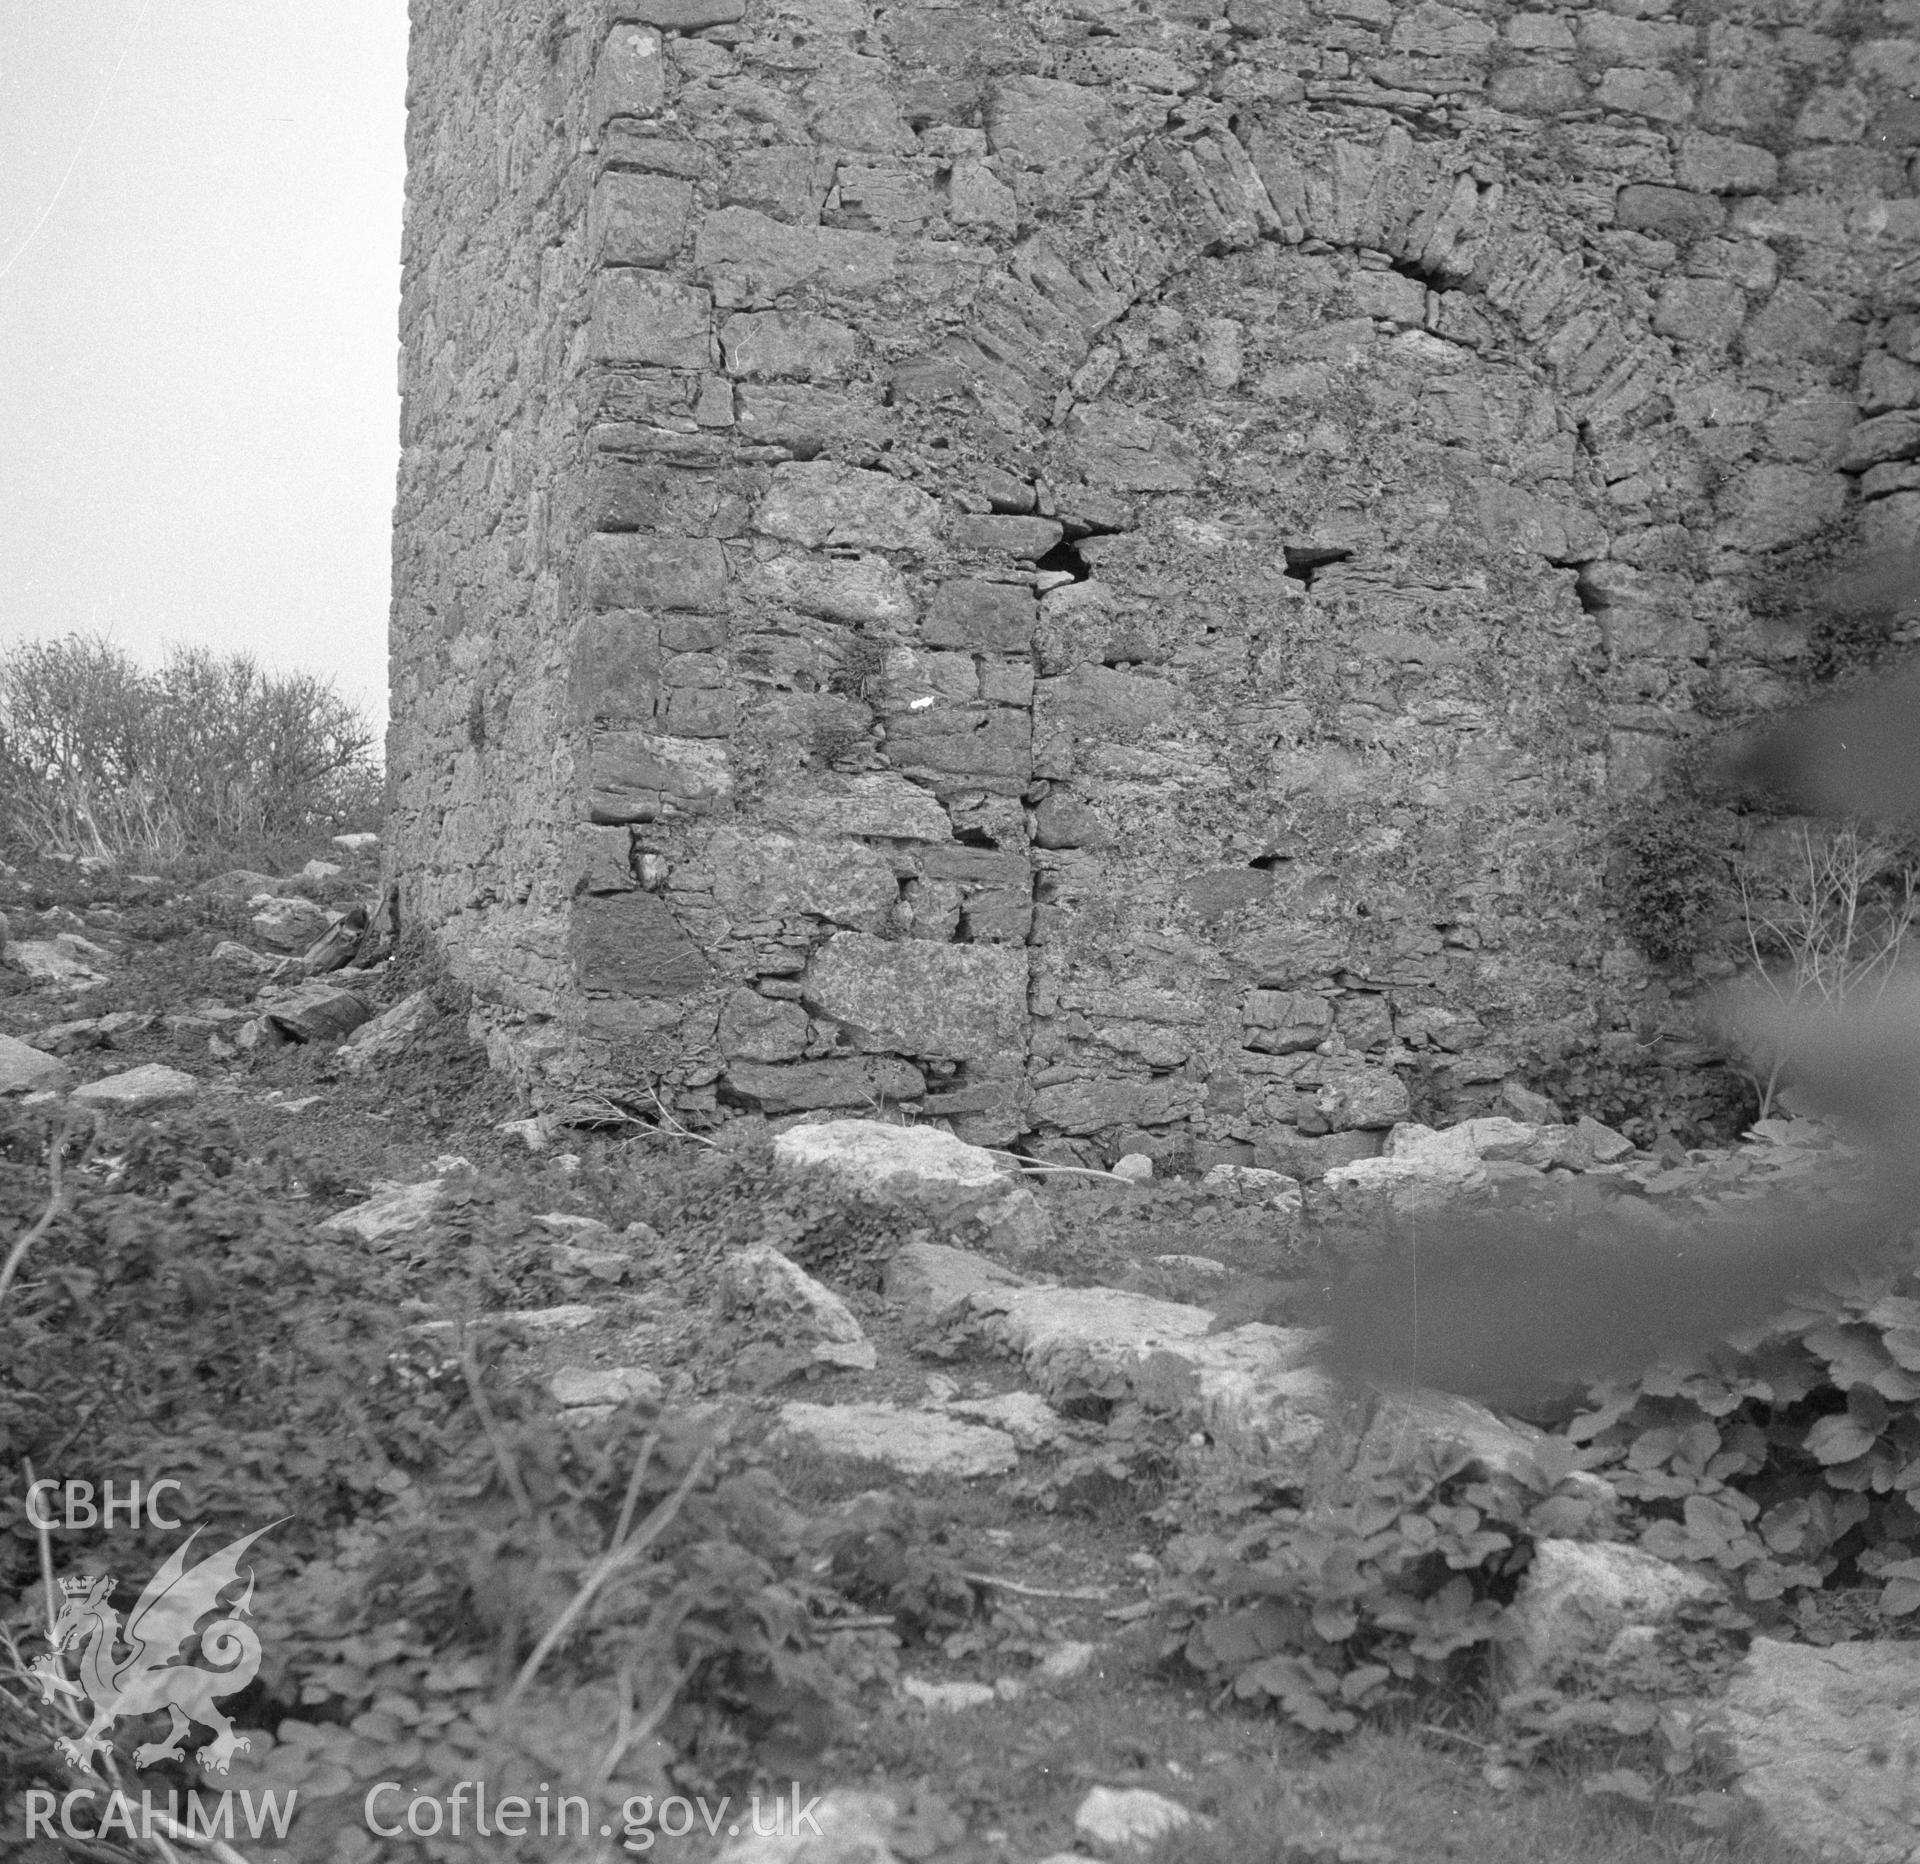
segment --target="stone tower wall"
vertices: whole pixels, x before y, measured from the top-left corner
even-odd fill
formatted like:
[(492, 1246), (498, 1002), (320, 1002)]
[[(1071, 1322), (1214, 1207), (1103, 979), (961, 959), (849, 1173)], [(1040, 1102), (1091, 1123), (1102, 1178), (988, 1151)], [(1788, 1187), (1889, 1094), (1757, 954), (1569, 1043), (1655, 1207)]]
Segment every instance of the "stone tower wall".
[(1467, 1115), (1551, 1057), (1630, 1050), (1645, 1065), (1697, 1062), (1683, 978), (1655, 977), (1608, 913), (1607, 831), (1691, 737), (1786, 699), (1803, 638), (1760, 630), (1742, 596), (1775, 552), (1852, 527), (1869, 546), (1920, 538), (1920, 0), (1617, 0), (1608, 8), (1347, 0), (1080, 0), (883, 8), (858, 0), (415, 0), (404, 316), (406, 439), (396, 546), (392, 843), (404, 902), (474, 985), (495, 1055), (545, 1097), (594, 1088), (692, 1121), (902, 1107), (980, 1141), (1100, 1160), (1130, 1149), (1309, 1166), (1372, 1149), (1394, 1118)]

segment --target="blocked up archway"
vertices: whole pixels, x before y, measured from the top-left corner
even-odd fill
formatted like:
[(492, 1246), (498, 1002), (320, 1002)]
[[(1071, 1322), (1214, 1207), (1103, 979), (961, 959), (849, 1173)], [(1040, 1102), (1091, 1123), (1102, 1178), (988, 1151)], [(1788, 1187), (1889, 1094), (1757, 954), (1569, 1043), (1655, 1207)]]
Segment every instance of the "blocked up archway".
[[(989, 1141), (1275, 1157), (1360, 1149), (1421, 1090), (1471, 1112), (1537, 1053), (1602, 1037), (1638, 965), (1604, 918), (1604, 809), (1649, 781), (1706, 690), (1751, 705), (1783, 689), (1747, 634), (1728, 572), (1843, 515), (1860, 425), (1847, 390), (1862, 343), (1902, 362), (1873, 280), (1767, 276), (1767, 213), (1788, 217), (1779, 156), (1736, 132), (1675, 119), (1679, 32), (1611, 21), (1567, 58), (1450, 8), (1148, 17), (1101, 6), (1046, 34), (1017, 11), (871, 10), (847, 0), (732, 15), (736, 0), (662, 0), (606, 15), (558, 14), (538, 43), (422, 8), (416, 65), (444, 75), (456, 32), (487, 39), (473, 104), (503, 126), (478, 185), (456, 153), (478, 124), (416, 79), (415, 206), (467, 239), (411, 258), (410, 477), (402, 492), (395, 757), (410, 896), (482, 990), (500, 1056), (536, 1080), (660, 1094), (687, 1119), (903, 1106)], [(1910, 203), (1882, 201), (1872, 265), (1885, 273)], [(1351, 46), (1372, 34), (1380, 69), (1356, 78)], [(1543, 119), (1573, 153), (1543, 156)]]

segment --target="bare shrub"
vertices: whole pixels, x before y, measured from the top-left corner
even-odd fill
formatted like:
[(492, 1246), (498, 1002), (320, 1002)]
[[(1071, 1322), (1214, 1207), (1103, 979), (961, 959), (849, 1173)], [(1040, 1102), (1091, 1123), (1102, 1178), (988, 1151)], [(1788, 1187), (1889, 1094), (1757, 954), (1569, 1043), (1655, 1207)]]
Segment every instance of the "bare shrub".
[(20, 644), (0, 655), (0, 838), (33, 851), (166, 863), (195, 852), (236, 848), (365, 819), (377, 813), (381, 778), (373, 733), (365, 718), (315, 675), (267, 673), (246, 653), (222, 658), (203, 648), (174, 648), (158, 671), (144, 668), (104, 637), (75, 636)]

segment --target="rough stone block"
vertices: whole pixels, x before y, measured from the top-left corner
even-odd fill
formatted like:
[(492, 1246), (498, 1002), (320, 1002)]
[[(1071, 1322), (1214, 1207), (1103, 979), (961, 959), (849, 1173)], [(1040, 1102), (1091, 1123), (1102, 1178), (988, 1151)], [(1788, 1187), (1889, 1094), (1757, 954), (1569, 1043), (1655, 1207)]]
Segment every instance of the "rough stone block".
[(619, 171), (602, 174), (595, 183), (590, 206), (590, 246), (602, 265), (647, 267), (667, 264), (680, 253), (691, 209), (692, 187), (687, 181), (658, 175)]
[(1790, 278), (1779, 283), (1765, 306), (1750, 319), (1741, 343), (1746, 356), (1755, 361), (1802, 361), (1839, 363), (1857, 356), (1864, 342), (1860, 330), (1838, 314), (1828, 300), (1816, 291)]
[(1844, 451), (1855, 424), (1855, 409), (1847, 397), (1836, 392), (1805, 396), (1784, 404), (1766, 421), (1763, 431), (1771, 449), (1784, 459), (1816, 463), (1824, 467), (1834, 465)]
[(1204, 1102), (1204, 1086), (1181, 1078), (1157, 1078), (1148, 1080), (1129, 1079), (1089, 1080), (1054, 1084), (1037, 1090), (1031, 1103), (1034, 1120), (1071, 1134), (1088, 1135), (1118, 1127), (1157, 1127), (1194, 1116)]
[(1576, 505), (1543, 498), (1509, 482), (1488, 480), (1475, 483), (1474, 490), (1482, 533), (1495, 548), (1540, 555), (1552, 563), (1563, 565), (1588, 561), (1606, 550), (1605, 526)]
[(1767, 149), (1748, 142), (1704, 132), (1692, 132), (1680, 137), (1676, 152), (1675, 177), (1681, 188), (1718, 194), (1763, 194), (1772, 191), (1778, 179), (1779, 159)]
[(1704, 350), (1722, 350), (1730, 346), (1745, 318), (1747, 300), (1739, 285), (1726, 279), (1685, 277), (1668, 279), (1660, 285), (1651, 326), (1659, 334)]
[(1847, 483), (1836, 473), (1814, 472), (1796, 466), (1764, 464), (1754, 466), (1728, 489), (1731, 494), (1729, 515), (1714, 531), (1716, 543), (1747, 551), (1771, 550), (1815, 535), (1838, 519), (1846, 505)]
[(1042, 718), (1063, 724), (1077, 735), (1104, 739), (1164, 728), (1173, 722), (1183, 697), (1181, 689), (1165, 680), (1098, 665), (1082, 664), (1065, 675), (1040, 680), (1036, 688)]
[(1909, 551), (1920, 547), (1920, 491), (1900, 491), (1876, 499), (1865, 507), (1860, 516), (1860, 543), (1864, 551), (1900, 550)]
[(751, 208), (724, 208), (706, 217), (696, 237), (695, 264), (712, 285), (716, 302), (728, 309), (770, 305), (781, 296), (807, 286), (834, 295), (870, 297), (893, 281), (898, 263), (898, 242), (885, 236), (849, 230), (789, 226)]
[(1081, 405), (1073, 407), (1064, 426), (1073, 452), (1093, 486), (1119, 492), (1192, 490), (1199, 481), (1190, 443), (1180, 431), (1167, 422), (1130, 409)]
[(1588, 101), (1588, 87), (1572, 70), (1563, 65), (1518, 63), (1494, 71), (1487, 84), (1487, 100), (1497, 109), (1516, 115), (1550, 117), (1585, 108)]
[(905, 578), (884, 556), (864, 554), (856, 558), (776, 557), (759, 566), (758, 583), (773, 600), (800, 612), (877, 629), (897, 628), (911, 621), (915, 606)]
[(823, 787), (809, 794), (776, 796), (768, 800), (763, 811), (770, 825), (813, 836), (856, 835), (939, 844), (950, 840), (953, 823), (935, 796), (891, 772), (858, 776), (820, 779)]
[(883, 447), (892, 435), (896, 419), (891, 410), (841, 389), (819, 388), (788, 383), (742, 384), (734, 391), (740, 437), (759, 444), (781, 446), (808, 458), (830, 447), (851, 446), (863, 449), (869, 457)]
[(1665, 123), (1686, 122), (1693, 114), (1693, 97), (1685, 84), (1669, 71), (1615, 67), (1604, 73), (1594, 99), (1605, 109), (1643, 115)]
[(1710, 66), (1703, 77), (1698, 120), (1713, 128), (1747, 132), (1749, 136), (1773, 131), (1781, 120), (1788, 103), (1788, 73), (1773, 63)]
[(610, 825), (657, 820), (668, 805), (696, 814), (708, 811), (731, 795), (733, 786), (726, 751), (721, 745), (637, 731), (605, 731), (594, 734), (589, 751), (590, 821)]
[(1063, 527), (1056, 521), (1037, 517), (965, 514), (954, 520), (951, 539), (955, 550), (1004, 556), (1030, 562), (1043, 556), (1061, 541)]
[(705, 534), (718, 512), (720, 496), (718, 484), (711, 475), (674, 466), (626, 460), (598, 454), (590, 462), (587, 497), (590, 526), (601, 531), (667, 531), (691, 536)]
[(728, 372), (737, 376), (773, 379), (843, 380), (853, 371), (859, 355), (859, 338), (853, 328), (836, 320), (806, 311), (739, 312), (723, 321), (719, 333)]
[(590, 602), (601, 609), (661, 609), (711, 612), (723, 607), (726, 577), (724, 552), (718, 540), (645, 533), (604, 533), (593, 536), (589, 548), (588, 588)]
[(1036, 612), (1035, 598), (1028, 586), (971, 580), (944, 582), (935, 593), (923, 623), (922, 638), (928, 646), (994, 653), (1025, 653), (1031, 648)]
[(1437, 57), (1476, 58), (1495, 40), (1495, 29), (1470, 14), (1427, 0), (1396, 18), (1389, 40), (1391, 50)]
[(609, 32), (596, 62), (594, 82), (594, 120), (596, 127), (617, 116), (644, 117), (656, 114), (665, 98), (665, 77), (659, 33), (636, 23), (619, 23)]
[(1649, 68), (1661, 66), (1670, 56), (1691, 52), (1695, 35), (1690, 27), (1634, 18), (1617, 17), (1606, 12), (1588, 12), (1579, 17), (1578, 41), (1581, 51), (1606, 64)]
[(650, 615), (627, 610), (586, 616), (575, 646), (571, 690), (573, 715), (579, 721), (642, 722), (654, 717), (660, 694), (661, 657), (656, 619)]
[(572, 963), (579, 983), (586, 989), (639, 998), (674, 998), (705, 988), (712, 981), (712, 966), (675, 919), (664, 900), (650, 892), (637, 891), (627, 894), (589, 895), (574, 902), (569, 924)]
[(883, 856), (859, 842), (812, 842), (777, 833), (759, 833), (727, 825), (717, 828), (705, 852), (705, 862), (714, 869), (714, 899), (738, 920), (807, 914), (867, 932), (883, 928), (899, 895), (893, 868)]
[(598, 273), (594, 279), (591, 342), (593, 357), (602, 362), (651, 365), (704, 370), (710, 362), (712, 300), (707, 292), (638, 268), (613, 268)]
[(1621, 189), (1615, 201), (1616, 224), (1681, 244), (1717, 230), (1726, 218), (1720, 203), (1710, 194), (1678, 188), (1633, 183)]
[(1109, 845), (1114, 837), (1095, 810), (1084, 801), (1056, 784), (1034, 809), (1032, 831), (1035, 846), (1045, 849), (1097, 848)]
[(744, 0), (620, 0), (615, 10), (618, 18), (639, 20), (666, 29), (690, 33), (709, 26), (735, 23), (744, 17)]
[(960, 1061), (1023, 1054), (1026, 1045), (1028, 960), (1024, 950), (999, 946), (937, 945), (919, 941), (887, 942), (856, 931), (835, 934), (808, 964), (803, 999), (815, 1013), (833, 1019), (855, 1034), (862, 1047)]
[(1615, 562), (1589, 564), (1580, 577), (1583, 600), (1597, 609), (1597, 620), (1610, 657), (1616, 664), (1648, 658), (1704, 658), (1710, 651), (1708, 627), (1699, 614), (1694, 588), (1687, 580), (1638, 571)]
[(1861, 413), (1869, 417), (1893, 410), (1920, 407), (1920, 368), (1885, 351), (1875, 350), (1863, 359), (1854, 393)]
[(944, 517), (937, 502), (919, 487), (886, 474), (825, 462), (784, 464), (773, 469), (769, 490), (754, 512), (756, 526), (763, 534), (816, 549), (828, 547), (890, 549), (928, 552), (937, 546)]
[(997, 155), (1014, 158), (1020, 165), (1064, 179), (1092, 166), (1119, 137), (1121, 126), (1103, 90), (1049, 78), (1021, 76), (1001, 80), (993, 87), (984, 117), (990, 149)]
[(904, 773), (927, 781), (938, 793), (972, 789), (999, 795), (1021, 795), (1031, 782), (1033, 763), (1031, 720), (1027, 714), (1002, 707), (937, 705), (927, 710), (901, 712), (889, 720), (886, 748), (889, 762)]
[(721, 1052), (731, 1060), (770, 1063), (794, 1060), (804, 1054), (809, 1039), (810, 1023), (805, 1011), (796, 1003), (764, 997), (752, 989), (735, 990), (722, 1009), (718, 1036)]
[(1897, 410), (1880, 415), (1854, 426), (1848, 433), (1838, 463), (1840, 471), (1859, 472), (1881, 461), (1907, 459), (1920, 456), (1920, 414), (1910, 410)]
[(722, 191), (722, 204), (756, 210), (776, 220), (795, 226), (818, 226), (821, 210), (835, 179), (832, 153), (807, 146), (778, 146), (741, 151), (732, 161)]

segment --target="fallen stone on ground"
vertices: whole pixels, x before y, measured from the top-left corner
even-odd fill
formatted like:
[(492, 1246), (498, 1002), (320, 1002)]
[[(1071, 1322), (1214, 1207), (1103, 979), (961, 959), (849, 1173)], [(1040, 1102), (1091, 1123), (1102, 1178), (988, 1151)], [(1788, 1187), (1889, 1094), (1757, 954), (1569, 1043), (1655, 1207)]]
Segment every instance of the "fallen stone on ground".
[(341, 970), (352, 961), (365, 935), (368, 917), (364, 907), (356, 907), (329, 928), (302, 953), (298, 961), (298, 969), (309, 976), (318, 976)]
[(111, 1047), (115, 1037), (147, 1028), (153, 1019), (138, 1012), (120, 1011), (96, 1017), (71, 1020), (51, 1025), (34, 1032), (30, 1045), (53, 1055), (64, 1055), (90, 1048)]
[(335, 984), (314, 981), (260, 997), (257, 1006), (262, 1016), (289, 1039), (301, 1042), (325, 1041), (344, 1036), (364, 1025), (372, 1015), (371, 1006), (358, 993)]
[(71, 1079), (71, 1070), (54, 1055), (9, 1036), (0, 1035), (0, 1096), (64, 1087)]
[(216, 944), (211, 954), (211, 960), (216, 963), (231, 964), (262, 973), (276, 969), (279, 961), (264, 955), (237, 941), (223, 940)]
[(914, 1477), (934, 1474), (972, 1477), (1006, 1474), (1018, 1465), (1013, 1437), (996, 1428), (957, 1421), (934, 1412), (902, 1410), (885, 1402), (821, 1405), (795, 1401), (783, 1405), (780, 1414), (780, 1434), (827, 1453), (877, 1462)]
[(1141, 1153), (1129, 1153), (1117, 1160), (1111, 1168), (1111, 1175), (1128, 1182), (1145, 1183), (1151, 1180), (1154, 1174), (1153, 1160), (1149, 1155)]
[(380, 836), (374, 832), (357, 832), (333, 836), (330, 844), (352, 855), (371, 852), (380, 846)]
[[(1426, 1388), (1399, 1388), (1388, 1392), (1370, 1391), (1337, 1402), (1317, 1447), (1308, 1486), (1315, 1503), (1334, 1505), (1348, 1498), (1352, 1484), (1403, 1466), (1412, 1452), (1423, 1450), (1465, 1458), (1482, 1478), (1527, 1483), (1535, 1473), (1532, 1455), (1546, 1434), (1533, 1425), (1502, 1417), (1472, 1399)], [(1598, 1475), (1580, 1470), (1569, 1475), (1563, 1486), (1588, 1512), (1596, 1531), (1609, 1519), (1620, 1500), (1612, 1485)]]
[(1635, 1634), (1669, 1622), (1683, 1604), (1711, 1600), (1724, 1590), (1708, 1576), (1621, 1543), (1545, 1538), (1535, 1542), (1533, 1557), (1513, 1601), (1510, 1622), (1515, 1637), (1498, 1652), (1502, 1691), (1523, 1690), (1579, 1658), (1608, 1660), (1638, 1640)]
[(965, 1310), (972, 1296), (986, 1288), (1027, 1286), (1026, 1279), (989, 1258), (942, 1243), (910, 1243), (895, 1252), (885, 1268), (883, 1289), (887, 1298), (903, 1309), (910, 1326), (919, 1331), (935, 1328)]
[(1866, 1641), (1817, 1646), (1757, 1637), (1708, 1718), (1728, 1736), (1743, 1795), (1758, 1804), (1782, 1835), (1817, 1856), (1850, 1864), (1916, 1864), (1920, 1859), (1920, 1641)]
[(1331, 1405), (1330, 1386), (1312, 1361), (1323, 1337), (1315, 1330), (1278, 1328), (1256, 1323), (1210, 1335), (1215, 1315), (1208, 1309), (1109, 1288), (1074, 1289), (1032, 1286), (1017, 1289), (991, 1288), (971, 1296), (968, 1311), (989, 1343), (1018, 1358), (1043, 1395), (1058, 1407), (1089, 1396), (1113, 1399), (1148, 1394), (1211, 1435), (1220, 1448), (1269, 1459), (1294, 1474), (1303, 1473)]
[(1075, 1813), (1075, 1830), (1096, 1844), (1117, 1850), (1150, 1843), (1192, 1822), (1194, 1815), (1186, 1808), (1160, 1794), (1144, 1788), (1115, 1789), (1097, 1785), (1088, 1792)]
[[(338, 1064), (350, 1074), (357, 1074), (402, 1054), (439, 1013), (427, 991), (421, 990), (410, 994), (352, 1031), (338, 1053)], [(540, 1125), (537, 1121), (506, 1124), (527, 1124)], [(529, 1140), (529, 1149), (539, 1150), (545, 1147), (534, 1147)]]
[(430, 1218), (445, 1186), (444, 1177), (435, 1177), (409, 1184), (377, 1180), (371, 1188), (372, 1194), (365, 1202), (338, 1213), (316, 1225), (316, 1233), (331, 1236), (353, 1235), (368, 1243), (379, 1244), (421, 1228)]
[(790, 1828), (803, 1822), (793, 1818), (785, 1830), (743, 1836), (717, 1854), (713, 1864), (900, 1864), (890, 1840), (900, 1809), (895, 1799), (883, 1794), (836, 1789), (814, 1802), (809, 1794), (806, 1828), (797, 1832)]
[(256, 899), (277, 897), (282, 883), (275, 877), (252, 870), (236, 869), (225, 872), (200, 883), (197, 891), (218, 896), (238, 898), (250, 902)]
[(899, 1685), (901, 1693), (932, 1711), (954, 1712), (990, 1705), (997, 1700), (996, 1690), (990, 1685), (966, 1681), (938, 1683), (903, 1675)]
[(1200, 1255), (1171, 1254), (1157, 1256), (1151, 1259), (1157, 1267), (1208, 1279), (1224, 1279), (1231, 1276), (1232, 1270), (1224, 1263), (1215, 1258)]
[(278, 951), (290, 955), (303, 951), (330, 928), (331, 919), (324, 908), (302, 897), (276, 895), (263, 902), (249, 920), (260, 942)]
[(549, 1393), (564, 1407), (613, 1407), (626, 1400), (656, 1400), (662, 1395), (663, 1385), (658, 1375), (645, 1368), (633, 1366), (615, 1366), (602, 1368), (576, 1367), (561, 1368), (550, 1375), (547, 1381)]
[(125, 1112), (141, 1112), (193, 1100), (201, 1089), (199, 1079), (187, 1072), (154, 1062), (74, 1088), (70, 1098), (73, 1103), (106, 1107)]
[(575, 1331), (594, 1324), (605, 1317), (604, 1310), (588, 1303), (566, 1303), (542, 1308), (510, 1310), (493, 1318), (514, 1323), (537, 1332)]
[(877, 1350), (843, 1300), (768, 1244), (756, 1244), (731, 1252), (722, 1265), (720, 1291), (723, 1313), (746, 1312), (761, 1320), (771, 1319), (796, 1330), (816, 1361), (849, 1370), (872, 1371), (877, 1363)]
[(63, 932), (48, 940), (11, 941), (4, 950), (8, 965), (37, 982), (52, 982), (80, 987), (104, 982), (114, 962), (113, 953), (74, 932)]
[(1030, 1256), (1043, 1252), (1052, 1239), (1051, 1224), (1030, 1188), (1019, 1182), (1018, 1175), (989, 1152), (932, 1126), (907, 1127), (867, 1120), (845, 1119), (793, 1127), (774, 1138), (775, 1158), (784, 1165), (827, 1169), (852, 1191), (914, 1202), (936, 1201), (947, 1213), (964, 1214), (983, 1225), (993, 1245), (1011, 1255)]
[(969, 1421), (987, 1424), (1007, 1432), (1023, 1452), (1057, 1447), (1067, 1435), (1064, 1419), (1036, 1393), (1021, 1391), (984, 1399), (949, 1399), (943, 1407), (948, 1413)]
[(1084, 1673), (1091, 1665), (1098, 1653), (1098, 1646), (1086, 1641), (1067, 1640), (1048, 1650), (1036, 1667), (1035, 1676), (1043, 1682), (1056, 1683), (1068, 1681)]

